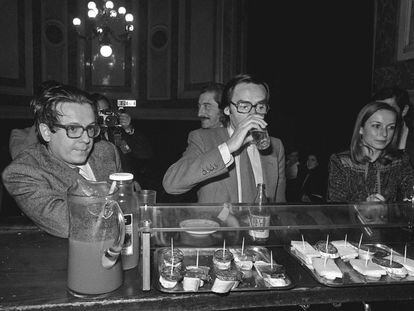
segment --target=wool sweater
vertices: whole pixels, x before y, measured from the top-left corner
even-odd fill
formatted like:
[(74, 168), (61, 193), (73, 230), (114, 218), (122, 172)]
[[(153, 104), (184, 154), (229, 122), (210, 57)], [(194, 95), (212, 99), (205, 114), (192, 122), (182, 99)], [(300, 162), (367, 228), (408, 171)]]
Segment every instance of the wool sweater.
[(409, 198), (413, 195), (414, 175), (414, 170), (410, 164), (408, 154), (402, 153), (400, 157), (387, 164), (382, 164), (378, 161), (361, 164), (356, 163), (352, 161), (349, 151), (331, 155), (330, 159), (328, 183), (327, 200), (331, 202), (361, 202), (365, 201), (369, 195), (379, 193), (385, 198), (386, 202), (394, 202), (401, 201), (405, 198)]

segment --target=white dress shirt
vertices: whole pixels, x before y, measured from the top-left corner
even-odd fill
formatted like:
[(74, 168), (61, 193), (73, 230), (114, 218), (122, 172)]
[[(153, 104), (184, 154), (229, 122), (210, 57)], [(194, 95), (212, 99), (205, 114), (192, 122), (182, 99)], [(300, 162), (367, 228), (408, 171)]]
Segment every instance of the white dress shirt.
[[(229, 151), (227, 144), (225, 143), (218, 146), (218, 147), (226, 167), (229, 167), (235, 160), (236, 173), (237, 179), (238, 195), (238, 199), (239, 203), (242, 203), (242, 188), (240, 176), (240, 155), (233, 156)], [(250, 144), (247, 148), (247, 152), (252, 168), (256, 185), (259, 183), (263, 183), (263, 175), (260, 156), (259, 152), (255, 144)], [(230, 125), (227, 129), (230, 137), (234, 134), (234, 130)]]
[(96, 181), (96, 178), (88, 162), (84, 165), (75, 166), (79, 168), (79, 174), (83, 176), (86, 179), (92, 181)]

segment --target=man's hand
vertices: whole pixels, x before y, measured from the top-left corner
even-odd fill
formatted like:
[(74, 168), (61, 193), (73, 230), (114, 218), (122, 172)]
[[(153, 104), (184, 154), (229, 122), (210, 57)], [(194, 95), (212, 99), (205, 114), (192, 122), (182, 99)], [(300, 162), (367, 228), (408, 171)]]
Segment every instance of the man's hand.
[(249, 115), (238, 124), (233, 134), (227, 142), (226, 142), (231, 154), (239, 149), (245, 144), (251, 141), (252, 139), (251, 135), (249, 135), (249, 131), (253, 128), (258, 128), (258, 129), (267, 127), (267, 122), (263, 119), (263, 115), (253, 114)]
[(124, 112), (123, 112), (119, 114), (119, 120), (120, 124), (124, 130), (129, 130), (131, 127), (131, 119), (130, 115)]

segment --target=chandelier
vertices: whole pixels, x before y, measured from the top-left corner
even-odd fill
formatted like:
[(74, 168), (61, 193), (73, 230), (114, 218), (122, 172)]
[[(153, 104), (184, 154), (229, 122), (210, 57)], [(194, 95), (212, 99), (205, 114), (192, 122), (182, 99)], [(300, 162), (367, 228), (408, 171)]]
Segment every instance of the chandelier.
[(98, 40), (100, 48), (99, 49), (100, 53), (103, 57), (107, 57), (111, 56), (113, 51), (112, 46), (112, 40), (119, 42), (125, 42), (131, 40), (131, 34), (134, 29), (133, 20), (134, 22), (134, 16), (126, 11), (126, 8), (122, 6), (116, 7), (112, 1), (96, 1), (100, 4), (99, 8), (96, 2), (90, 1), (87, 5), (87, 20), (91, 26), (91, 32), (88, 34), (81, 34), (82, 21), (79, 17), (75, 17), (72, 22), (79, 37), (86, 40), (91, 40), (95, 38)]

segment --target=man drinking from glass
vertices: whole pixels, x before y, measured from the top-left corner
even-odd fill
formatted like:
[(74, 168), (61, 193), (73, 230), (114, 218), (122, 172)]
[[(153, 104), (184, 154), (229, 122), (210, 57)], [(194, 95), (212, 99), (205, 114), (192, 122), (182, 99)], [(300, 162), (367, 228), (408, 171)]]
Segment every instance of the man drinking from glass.
[(283, 144), (278, 138), (270, 137), (270, 147), (260, 151), (253, 142), (251, 130), (255, 129), (264, 130), (268, 124), (263, 118), (269, 110), (269, 89), (266, 83), (246, 74), (235, 76), (226, 84), (220, 106), (227, 120), (227, 126), (209, 129), (200, 129), (190, 132), (188, 139), (188, 146), (182, 157), (177, 162), (170, 166), (164, 176), (163, 185), (167, 193), (174, 194), (184, 193), (196, 186), (199, 203), (253, 203), (256, 192), (256, 184), (261, 183), (266, 183), (266, 194), (271, 202), (285, 202), (285, 161)]
[(39, 227), (50, 234), (60, 237), (68, 237), (68, 231), (69, 223), (67, 201), (67, 192), (70, 187), (75, 185), (78, 179), (84, 179), (92, 181), (106, 181), (111, 173), (122, 171), (118, 153), (115, 146), (109, 142), (103, 141), (94, 144), (94, 138), (100, 134), (100, 128), (97, 122), (97, 116), (96, 109), (85, 92), (73, 87), (64, 85), (51, 87), (40, 95), (37, 99), (34, 121), (38, 132), (39, 142), (27, 148), (18, 155), (4, 171), (2, 175), (5, 187), (14, 198), (22, 211)]

